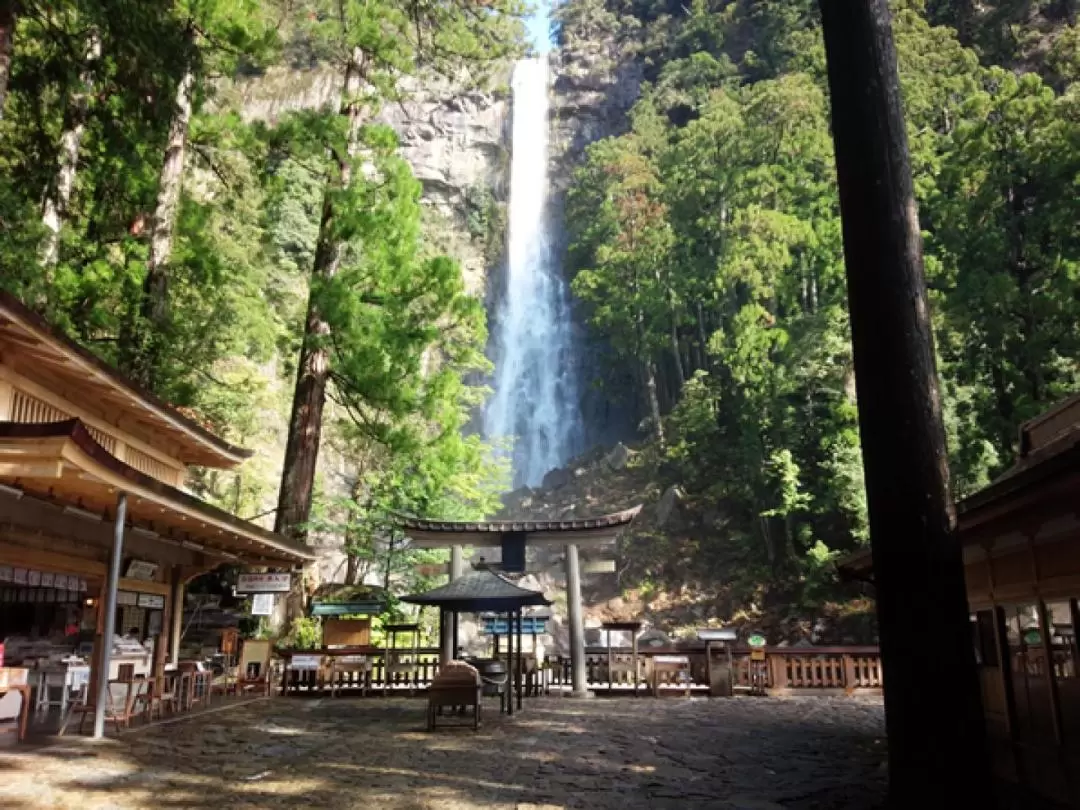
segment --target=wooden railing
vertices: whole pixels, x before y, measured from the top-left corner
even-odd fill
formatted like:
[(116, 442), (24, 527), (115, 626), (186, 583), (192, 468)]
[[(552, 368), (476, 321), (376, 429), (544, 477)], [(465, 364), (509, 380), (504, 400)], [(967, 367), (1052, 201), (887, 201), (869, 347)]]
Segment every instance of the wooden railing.
[[(841, 690), (846, 691), (880, 689), (883, 683), (878, 648), (873, 646), (807, 648), (767, 647), (763, 662), (752, 662), (749, 648), (738, 648), (733, 651), (733, 682), (736, 688), (750, 689), (754, 685), (771, 690)], [(587, 683), (593, 688), (607, 688), (629, 685), (632, 654), (630, 648), (617, 648), (612, 651), (614, 677), (608, 677), (608, 649), (596, 647), (586, 649)], [(676, 655), (689, 657), (692, 684), (707, 686), (708, 671), (704, 647), (686, 648), (644, 648), (638, 650), (638, 675), (641, 683), (649, 682), (652, 672), (652, 659), (659, 655), (667, 656)], [(562, 657), (550, 663), (551, 670), (550, 681), (556, 685), (569, 685), (571, 678), (569, 658)], [(676, 673), (660, 672), (657, 679), (661, 685), (675, 685)], [(754, 663), (758, 666), (758, 682), (753, 682)]]
[[(816, 692), (871, 690), (882, 688), (883, 681), (878, 647), (869, 646), (804, 648), (788, 647), (766, 647), (765, 661), (752, 661), (749, 648), (736, 648), (732, 655), (733, 670), (732, 679), (735, 688), (746, 690), (756, 687), (775, 693), (793, 690)], [(586, 650), (586, 678), (589, 688), (617, 690), (628, 688), (633, 684), (633, 656), (630, 648), (612, 648), (610, 674), (608, 648), (593, 647)], [(639, 648), (637, 655), (638, 683), (649, 684), (653, 675), (653, 659), (657, 656), (685, 656), (689, 659), (691, 684), (699, 688), (708, 687), (708, 671), (704, 648)], [(364, 685), (365, 674), (360, 672), (336, 672), (339, 688), (358, 689), (365, 685), (374, 690), (382, 690), (385, 684), (384, 650), (368, 647), (331, 650), (294, 651), (298, 655), (320, 655), (330, 657), (345, 655), (365, 655), (371, 663), (370, 680)], [(439, 649), (429, 647), (416, 650), (414, 672), (395, 672), (389, 686), (396, 690), (412, 687), (425, 689), (438, 673)], [(307, 691), (329, 685), (328, 670), (286, 670), (284, 683), (291, 690)], [(568, 656), (549, 656), (546, 662), (546, 683), (557, 689), (568, 688), (572, 682), (571, 662)], [(678, 672), (656, 672), (660, 686), (683, 687), (686, 683), (677, 681)], [(398, 649), (396, 653), (411, 662), (413, 655), (411, 650)], [(292, 652), (278, 651), (287, 662)]]

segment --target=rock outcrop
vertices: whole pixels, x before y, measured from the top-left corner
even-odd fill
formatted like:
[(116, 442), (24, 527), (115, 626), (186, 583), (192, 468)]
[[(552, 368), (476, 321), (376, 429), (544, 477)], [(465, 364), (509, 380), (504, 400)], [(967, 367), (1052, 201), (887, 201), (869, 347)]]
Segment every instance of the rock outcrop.
[[(504, 86), (510, 72), (496, 77), (498, 90), (467, 89), (443, 79), (414, 80), (403, 85), (404, 101), (384, 105), (374, 120), (391, 126), (400, 137), (400, 151), (423, 186), (422, 201), (430, 210), (424, 226), (431, 246), (460, 260), (467, 289), (478, 296), (486, 292), (489, 268), (494, 259), (490, 234), (481, 232), (486, 226), (499, 227), (504, 219), (485, 209), (504, 207), (509, 195), (509, 135), (510, 97)], [(322, 66), (303, 70), (276, 68), (225, 89), (235, 99), (245, 120), (273, 123), (292, 111), (333, 108), (339, 103), (342, 81), (338, 71)]]

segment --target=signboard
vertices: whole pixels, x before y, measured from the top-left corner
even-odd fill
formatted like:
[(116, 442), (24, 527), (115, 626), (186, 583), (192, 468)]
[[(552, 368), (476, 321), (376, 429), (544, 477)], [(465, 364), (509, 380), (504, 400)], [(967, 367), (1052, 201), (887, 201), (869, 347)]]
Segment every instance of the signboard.
[(1033, 628), (1026, 631), (1023, 636), (1025, 644), (1029, 646), (1036, 646), (1041, 644), (1041, 636), (1038, 629)]
[(17, 585), (26, 585), (28, 581), (28, 571), (24, 568), (13, 568), (13, 582)]
[(136, 606), (138, 603), (138, 593), (127, 591), (117, 591), (117, 605)]
[(236, 589), (237, 593), (288, 593), (291, 588), (291, 573), (243, 573), (238, 576)]
[(254, 595), (252, 602), (251, 615), (256, 616), (267, 616), (272, 615), (274, 609), (275, 595), (272, 593), (258, 593)]
[(125, 576), (126, 578), (147, 581), (152, 581), (156, 573), (158, 567), (155, 563), (134, 559), (129, 562)]
[(163, 610), (165, 606), (165, 596), (158, 594), (153, 594), (139, 593), (137, 596), (137, 606), (155, 610)]
[(9, 566), (0, 566), (0, 582), (11, 582), (13, 579), (13, 569)]
[(317, 654), (306, 654), (304, 655), (292, 655), (290, 662), (290, 668), (294, 670), (316, 670), (320, 667), (322, 656)]
[(612, 559), (610, 560), (588, 560), (581, 563), (582, 574), (602, 574), (615, 573), (616, 569), (616, 561)]
[(751, 650), (751, 655), (750, 657), (752, 661), (764, 661), (766, 657), (764, 648), (755, 648)]
[(758, 633), (754, 633), (749, 636), (747, 640), (748, 645), (753, 648), (761, 648), (765, 647), (767, 642), (764, 636), (763, 636)]

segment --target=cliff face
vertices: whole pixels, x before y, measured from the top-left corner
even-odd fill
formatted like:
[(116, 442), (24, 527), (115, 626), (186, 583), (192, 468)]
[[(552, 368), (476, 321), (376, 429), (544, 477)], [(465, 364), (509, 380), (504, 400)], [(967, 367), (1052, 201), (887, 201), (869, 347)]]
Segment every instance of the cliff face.
[[(553, 85), (549, 176), (551, 180), (550, 220), (553, 224), (551, 244), (565, 262), (568, 247), (562, 226), (566, 193), (589, 145), (604, 138), (621, 134), (628, 128), (628, 113), (640, 95), (643, 73), (642, 65), (629, 55), (615, 36), (564, 36), (562, 46), (552, 55)], [(614, 401), (593, 383), (610, 364), (608, 346), (590, 339), (582, 313), (574, 313), (577, 336), (577, 377), (580, 382), (584, 446), (610, 445), (634, 435), (638, 419), (635, 403)]]
[[(391, 126), (399, 135), (402, 154), (423, 186), (422, 202), (430, 209), (424, 226), (433, 248), (444, 251), (460, 261), (468, 290), (477, 296), (484, 293), (494, 250), (484, 226), (493, 219), (493, 212), (505, 205), (509, 191), (509, 128), (510, 100), (506, 91), (463, 90), (444, 80), (430, 80), (404, 85), (406, 101), (383, 106), (374, 120)], [(337, 106), (342, 83), (338, 72), (324, 66), (307, 70), (277, 69), (237, 84), (230, 92), (235, 93), (244, 119), (273, 122), (292, 111)]]

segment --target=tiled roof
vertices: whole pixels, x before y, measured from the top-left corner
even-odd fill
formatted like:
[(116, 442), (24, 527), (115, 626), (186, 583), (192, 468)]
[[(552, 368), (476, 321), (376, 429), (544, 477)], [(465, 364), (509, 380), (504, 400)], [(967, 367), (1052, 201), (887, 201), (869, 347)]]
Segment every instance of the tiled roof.
[(401, 515), (395, 517), (397, 523), (404, 530), (414, 530), (428, 532), (467, 533), (558, 532), (609, 528), (628, 525), (643, 508), (639, 505), (620, 512), (593, 518), (582, 518), (559, 520), (514, 520), (473, 522), (469, 521), (446, 521), (430, 520)]
[(402, 601), (414, 604), (440, 606), (445, 609), (466, 612), (516, 610), (526, 606), (551, 604), (542, 593), (522, 588), (489, 569), (479, 569), (467, 573), (445, 585), (424, 593), (402, 597)]

